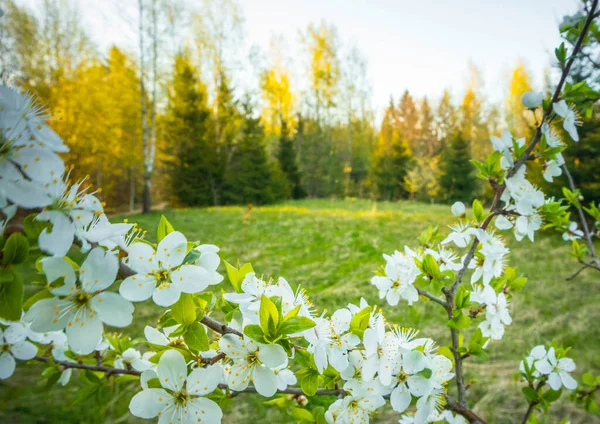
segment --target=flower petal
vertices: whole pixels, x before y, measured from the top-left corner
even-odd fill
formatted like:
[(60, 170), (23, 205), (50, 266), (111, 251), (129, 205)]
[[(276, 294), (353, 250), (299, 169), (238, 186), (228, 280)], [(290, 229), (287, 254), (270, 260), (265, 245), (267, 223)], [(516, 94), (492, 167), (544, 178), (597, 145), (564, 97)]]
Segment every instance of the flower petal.
[(68, 217), (61, 213), (56, 211), (47, 211), (37, 215), (36, 220), (49, 221), (52, 223), (52, 230), (45, 229), (39, 234), (38, 242), (40, 249), (55, 256), (65, 256), (71, 247), (74, 239), (75, 231), (75, 227)]
[(179, 287), (174, 284), (162, 284), (155, 288), (152, 296), (153, 300), (156, 304), (160, 306), (167, 307), (172, 305), (178, 301), (181, 294)]
[(16, 362), (12, 355), (7, 352), (3, 352), (0, 356), (0, 379), (6, 379), (13, 375), (14, 371), (16, 367)]
[(27, 341), (23, 341), (12, 345), (10, 349), (13, 356), (18, 359), (23, 360), (29, 360), (33, 358), (37, 354), (38, 348), (32, 343)]
[(167, 350), (160, 358), (157, 369), (157, 373), (162, 386), (167, 389), (178, 391), (183, 387), (187, 374), (187, 366), (184, 358), (182, 354), (175, 350)]
[(171, 269), (181, 265), (187, 253), (187, 241), (185, 237), (181, 232), (175, 231), (163, 238), (158, 245), (156, 253), (156, 258), (159, 262), (162, 269)]
[(91, 305), (98, 314), (98, 316), (102, 322), (115, 327), (124, 327), (128, 325), (132, 322), (132, 315), (134, 311), (134, 306), (120, 295), (113, 292), (102, 292), (92, 298), (90, 302)]
[(153, 344), (165, 346), (169, 344), (169, 339), (160, 331), (150, 326), (146, 326), (144, 330), (144, 334), (148, 342)]
[(188, 406), (188, 418), (190, 423), (197, 422), (204, 424), (220, 424), (223, 416), (222, 412), (219, 406), (212, 400), (200, 397), (190, 399)]
[(166, 404), (171, 397), (164, 389), (152, 388), (150, 389), (145, 389), (135, 395), (131, 400), (129, 405), (129, 409), (132, 415), (145, 419), (153, 418), (166, 408)]
[(396, 387), (392, 392), (390, 396), (390, 402), (393, 409), (397, 412), (401, 413), (407, 409), (411, 402), (412, 398), (410, 394), (405, 388), (402, 382), (401, 385)]
[(254, 385), (258, 393), (265, 397), (271, 397), (276, 393), (277, 389), (277, 384), (276, 377), (274, 373), (271, 369), (264, 366), (256, 366), (254, 372)]
[(103, 330), (102, 322), (97, 315), (93, 314), (84, 307), (77, 312), (67, 324), (66, 333), (70, 348), (77, 353), (88, 354), (95, 350), (96, 347), (102, 338)]
[(64, 329), (68, 321), (72, 314), (67, 311), (70, 304), (70, 302), (57, 298), (41, 299), (33, 305), (25, 314), (23, 318), (23, 321), (31, 323), (30, 330), (40, 333), (51, 331), (56, 331)]
[(204, 268), (193, 265), (183, 265), (176, 270), (171, 272), (171, 282), (177, 286), (181, 292), (188, 293), (196, 293), (205, 289), (209, 284), (209, 273)]
[(150, 298), (152, 295), (156, 286), (156, 278), (152, 275), (137, 274), (124, 279), (119, 288), (119, 293), (127, 300), (134, 302), (144, 301)]
[(50, 284), (60, 278), (64, 278), (64, 284), (59, 287), (50, 289), (50, 292), (59, 296), (66, 296), (75, 290), (76, 277), (75, 272), (71, 264), (61, 257), (44, 257), (41, 262), (43, 271), (46, 277), (47, 283)]
[(271, 368), (275, 368), (283, 365), (287, 365), (287, 355), (283, 347), (277, 344), (260, 344), (258, 354), (258, 359), (266, 366)]
[(127, 265), (140, 274), (152, 273), (152, 271), (158, 268), (158, 266), (155, 260), (155, 250), (149, 245), (143, 242), (136, 242), (130, 246), (127, 259)]
[(118, 260), (114, 254), (105, 250), (101, 246), (91, 250), (86, 259), (81, 266), (79, 278), (82, 284), (82, 289), (90, 293), (101, 291), (109, 287), (115, 280), (118, 269)]
[(219, 383), (222, 381), (223, 375), (223, 371), (220, 364), (214, 364), (216, 365), (211, 365), (205, 368), (197, 368), (191, 372), (187, 379), (187, 391), (190, 395), (197, 396), (201, 396), (206, 395), (214, 391)]

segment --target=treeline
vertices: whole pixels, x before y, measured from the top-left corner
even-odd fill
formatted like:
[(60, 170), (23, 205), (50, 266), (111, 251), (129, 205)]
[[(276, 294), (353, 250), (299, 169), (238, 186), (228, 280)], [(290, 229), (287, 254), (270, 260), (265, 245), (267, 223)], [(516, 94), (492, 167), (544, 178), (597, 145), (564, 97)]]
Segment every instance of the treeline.
[(407, 90), (391, 100), (379, 115), (370, 105), (370, 89), (365, 58), (357, 48), (341, 43), (335, 28), (327, 24), (309, 25), (300, 40), (306, 58), (300, 82), (292, 80), (292, 64), (282, 41), (276, 38), (270, 51), (262, 55), (257, 73), (252, 66), (241, 67), (247, 79), (255, 79), (255, 88), (241, 87), (234, 62), (242, 35), (240, 9), (235, 1), (206, 1), (196, 10), (187, 10), (177, 2), (132, 2), (138, 6), (139, 21), (132, 27), (140, 39), (137, 51), (114, 46), (105, 54), (97, 50), (81, 24), (80, 15), (67, 0), (46, 0), (38, 15), (10, 0), (0, 0), (4, 15), (0, 20), (0, 76), (4, 82), (21, 86), (35, 93), (55, 117), (50, 123), (71, 148), (66, 160), (77, 165), (70, 178), (88, 178), (91, 184), (105, 188), (101, 195), (111, 206), (134, 209), (152, 196), (154, 203), (191, 206), (271, 203), (284, 199), (310, 197), (363, 197), (384, 200), (410, 199), (445, 202), (470, 199), (484, 186), (477, 185), (469, 159), (482, 159), (491, 149), (489, 138), (507, 128), (523, 137), (530, 134), (535, 118), (521, 107), (521, 94), (533, 88), (524, 64), (520, 62), (509, 76), (505, 104), (494, 105), (485, 100), (476, 68), (470, 65), (466, 91), (454, 100), (447, 90), (436, 100), (414, 98)]

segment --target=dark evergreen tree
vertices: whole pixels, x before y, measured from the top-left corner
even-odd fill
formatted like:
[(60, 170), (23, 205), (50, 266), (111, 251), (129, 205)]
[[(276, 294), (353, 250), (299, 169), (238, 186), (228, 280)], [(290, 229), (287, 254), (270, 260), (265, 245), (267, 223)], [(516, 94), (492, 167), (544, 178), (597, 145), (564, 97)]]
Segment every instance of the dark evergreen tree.
[(386, 111), (383, 119), (378, 141), (372, 154), (369, 175), (369, 182), (372, 190), (376, 198), (380, 200), (396, 200), (408, 197), (408, 192), (405, 185), (405, 179), (413, 163), (413, 157), (407, 141), (400, 134), (396, 126), (397, 122), (397, 113), (392, 100)]
[(291, 190), (291, 197), (294, 199), (300, 199), (306, 197), (306, 192), (301, 184), (301, 176), (298, 169), (296, 153), (294, 142), (290, 137), (286, 120), (282, 120), (281, 127), (281, 132), (279, 142), (278, 160), (280, 169), (285, 175), (289, 183)]
[(470, 202), (474, 197), (477, 186), (474, 174), (474, 168), (470, 161), (471, 157), (470, 148), (470, 143), (457, 132), (444, 147), (441, 157), (440, 164), (440, 184), (442, 199), (450, 203), (456, 201)]
[(173, 78), (168, 97), (168, 104), (165, 121), (166, 154), (168, 158), (166, 164), (169, 170), (171, 191), (178, 203), (189, 206), (200, 206), (213, 204), (210, 182), (215, 172), (215, 153), (208, 140), (208, 130), (210, 119), (210, 112), (207, 106), (207, 96), (205, 87), (198, 77), (198, 71), (187, 56), (180, 54), (175, 58)]
[(233, 152), (224, 177), (223, 192), (223, 201), (228, 204), (265, 204), (273, 202), (276, 198), (273, 188), (272, 175), (264, 143), (264, 130), (259, 118), (254, 116), (252, 107), (247, 100), (243, 106), (243, 122), (241, 138)]

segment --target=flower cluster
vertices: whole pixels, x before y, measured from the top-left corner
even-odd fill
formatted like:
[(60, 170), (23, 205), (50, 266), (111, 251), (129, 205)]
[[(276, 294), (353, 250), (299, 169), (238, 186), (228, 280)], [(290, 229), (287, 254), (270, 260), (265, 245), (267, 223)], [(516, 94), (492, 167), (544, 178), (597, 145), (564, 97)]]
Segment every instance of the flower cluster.
[(569, 374), (577, 368), (574, 362), (571, 358), (566, 357), (563, 349), (556, 350), (554, 346), (547, 349), (543, 345), (538, 345), (532, 349), (528, 356), (520, 363), (519, 369), (524, 379), (531, 383), (535, 382), (546, 381), (553, 390), (557, 391), (564, 387), (570, 390), (576, 389), (578, 385), (577, 381)]

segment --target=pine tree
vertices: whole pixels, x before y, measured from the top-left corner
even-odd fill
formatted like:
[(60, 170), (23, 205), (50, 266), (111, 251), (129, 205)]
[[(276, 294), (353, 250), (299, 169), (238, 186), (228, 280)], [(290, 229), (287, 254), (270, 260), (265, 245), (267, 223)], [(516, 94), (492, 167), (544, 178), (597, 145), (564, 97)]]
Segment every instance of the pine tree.
[(215, 172), (215, 152), (210, 146), (208, 139), (208, 131), (210, 116), (210, 112), (207, 106), (206, 88), (198, 78), (198, 71), (191, 63), (190, 59), (184, 55), (178, 55), (175, 60), (173, 80), (171, 86), (165, 126), (168, 152), (171, 156), (167, 161), (170, 173), (171, 192), (180, 203), (191, 206), (209, 205), (213, 204), (210, 182)]
[(300, 199), (306, 197), (306, 192), (301, 184), (301, 177), (298, 168), (296, 154), (293, 141), (290, 137), (286, 119), (281, 121), (281, 132), (279, 142), (278, 160), (280, 168), (289, 182), (291, 190), (291, 195), (293, 199)]
[(415, 153), (415, 155), (429, 158), (433, 158), (439, 151), (439, 142), (435, 133), (435, 123), (433, 114), (427, 98), (424, 98), (419, 109), (419, 136), (417, 145), (418, 149)]
[(475, 194), (476, 184), (473, 174), (474, 169), (471, 163), (470, 144), (458, 131), (443, 149), (441, 157), (440, 170), (440, 182), (441, 192), (444, 200), (450, 203), (456, 201), (470, 202), (473, 198)]
[(264, 143), (264, 130), (259, 118), (254, 116), (254, 112), (250, 104), (247, 100), (243, 106), (243, 126), (241, 138), (234, 151), (224, 177), (223, 190), (223, 198), (225, 203), (232, 204), (265, 204), (273, 202), (276, 198), (273, 188), (272, 174), (268, 160)]
[(418, 140), (418, 130), (419, 114), (415, 103), (410, 93), (406, 89), (399, 103), (397, 113), (397, 129), (400, 135), (407, 143), (412, 152), (416, 152), (418, 150), (417, 146)]
[(395, 200), (408, 197), (409, 192), (406, 187), (405, 183), (406, 177), (412, 165), (413, 160), (411, 152), (407, 142), (394, 127), (393, 124), (395, 110), (392, 102), (387, 109), (383, 120), (379, 138), (372, 155), (371, 165), (369, 175), (369, 180), (372, 190), (377, 198), (381, 200)]

